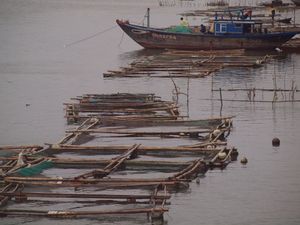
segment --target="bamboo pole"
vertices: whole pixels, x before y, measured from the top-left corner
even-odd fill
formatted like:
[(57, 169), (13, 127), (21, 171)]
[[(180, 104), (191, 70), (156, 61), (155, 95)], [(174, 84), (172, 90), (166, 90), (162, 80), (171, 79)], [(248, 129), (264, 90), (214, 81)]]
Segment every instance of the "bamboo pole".
[[(71, 182), (77, 183), (81, 183), (79, 182), (86, 183), (121, 183), (119, 182), (126, 183), (143, 183), (162, 182), (169, 181), (171, 182), (176, 180), (172, 180), (163, 178), (150, 178), (152, 179), (146, 178), (129, 178), (131, 179), (125, 178), (115, 178), (95, 179), (84, 179), (64, 178), (59, 178), (39, 177), (18, 177), (8, 176), (4, 178), (5, 181), (10, 182), (25, 182), (29, 181), (50, 182), (68, 182), (73, 183)], [(180, 179), (182, 180), (177, 179), (176, 181), (188, 181), (185, 179)]]
[[(77, 131), (82, 130), (83, 127), (89, 122), (91, 122), (91, 124), (87, 125), (87, 128), (85, 129), (89, 129), (93, 127), (98, 124), (100, 120), (96, 118), (90, 118), (85, 121), (76, 129)], [(76, 141), (76, 140), (82, 133), (72, 133), (66, 136), (61, 140), (57, 143), (60, 144), (64, 144), (68, 142), (73, 139), (73, 141), (71, 141), (71, 143), (75, 141)]]
[(186, 187), (186, 183), (190, 181), (191, 180), (177, 181), (179, 180), (169, 181), (156, 181), (142, 182), (144, 181), (136, 182), (108, 182), (110, 183), (104, 182), (106, 183), (100, 182), (73, 182), (63, 181), (65, 182), (59, 181), (56, 182), (52, 181), (47, 182), (45, 181), (31, 181), (9, 180), (7, 179), (8, 182), (25, 185), (41, 186), (54, 187), (72, 187), (76, 188), (81, 187), (95, 187), (103, 189), (103, 190), (108, 189), (134, 188), (145, 188), (154, 187), (158, 185), (166, 185), (169, 187)]
[[(101, 160), (85, 159), (63, 158), (57, 158), (47, 157), (46, 160), (50, 160), (54, 165), (54, 167), (59, 166), (59, 167), (76, 168), (94, 168), (98, 166), (104, 166), (110, 163), (112, 161), (110, 160)], [(164, 161), (165, 160), (158, 161), (160, 160), (152, 161), (147, 160), (145, 161), (141, 160), (135, 161), (137, 160), (129, 160), (123, 162), (126, 168), (127, 167), (133, 167), (135, 168), (142, 167), (143, 171), (148, 169), (152, 170), (156, 168), (160, 168), (165, 167), (169, 168), (172, 167), (177, 167), (175, 168), (186, 166), (190, 164), (191, 163), (190, 161), (186, 162), (182, 162)], [(0, 160), (15, 160), (18, 158), (14, 157), (0, 157)], [(0, 168), (12, 168), (9, 166), (0, 166)]]
[(116, 134), (132, 136), (165, 136), (169, 135), (186, 136), (202, 134), (207, 134), (213, 131), (211, 130), (205, 130), (191, 131), (187, 130), (183, 131), (161, 132), (142, 132), (134, 131), (130, 132), (130, 131), (108, 131), (101, 130), (91, 129), (89, 130), (84, 130), (80, 131), (74, 130), (67, 130), (66, 133), (92, 133), (111, 134)]
[[(220, 150), (216, 149), (207, 148), (208, 145), (216, 145), (223, 144), (224, 146), (224, 143), (219, 143), (215, 142), (217, 143), (203, 143), (203, 146), (199, 145), (199, 144), (191, 146), (176, 146), (172, 147), (150, 146), (145, 146), (141, 145), (139, 148), (139, 154), (147, 153), (154, 152), (152, 153), (159, 152), (170, 152), (174, 153), (176, 152), (181, 153), (186, 152), (203, 153), (201, 154), (210, 153)], [(57, 151), (61, 152), (66, 151), (88, 151), (90, 150), (106, 152), (125, 152), (130, 147), (129, 145), (99, 146), (90, 146), (70, 145), (49, 145), (49, 150), (53, 151)]]
[(136, 145), (134, 145), (124, 153), (121, 155), (111, 160), (107, 166), (102, 170), (95, 170), (91, 172), (86, 173), (76, 177), (74, 178), (76, 179), (89, 178), (87, 177), (93, 176), (98, 178), (102, 178), (113, 172), (115, 170), (128, 158), (131, 158), (133, 155), (137, 150), (140, 145), (134, 144)]
[(145, 195), (125, 194), (96, 194), (76, 193), (66, 193), (36, 192), (12, 192), (14, 193), (7, 192), (3, 192), (2, 191), (1, 196), (15, 197), (16, 196), (36, 197), (49, 198), (86, 198), (107, 199), (149, 199), (151, 198), (158, 199), (162, 200), (171, 198), (171, 195), (154, 195), (156, 196), (150, 195)]
[(29, 149), (39, 150), (43, 149), (43, 147), (39, 145), (30, 145), (14, 146), (9, 145), (7, 146), (0, 146), (0, 150), (23, 150), (27, 149), (31, 150)]
[(150, 213), (157, 213), (155, 212), (163, 213), (168, 211), (168, 208), (160, 207), (150, 207), (146, 208), (142, 208), (126, 209), (118, 210), (96, 211), (72, 211), (54, 210), (50, 211), (36, 210), (22, 210), (12, 209), (0, 210), (0, 214), (2, 215), (13, 216), (39, 216), (61, 218), (66, 218), (82, 216), (91, 216), (104, 215), (125, 214), (129, 214)]

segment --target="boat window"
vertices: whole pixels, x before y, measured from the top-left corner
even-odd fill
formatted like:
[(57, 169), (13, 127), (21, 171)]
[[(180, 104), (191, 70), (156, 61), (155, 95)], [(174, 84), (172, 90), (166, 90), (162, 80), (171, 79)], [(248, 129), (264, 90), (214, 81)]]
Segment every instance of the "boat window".
[(221, 32), (226, 32), (227, 30), (227, 24), (221, 24)]
[(243, 29), (243, 33), (250, 33), (251, 31), (251, 24), (244, 24)]
[(234, 25), (238, 28), (242, 27), (242, 24), (236, 24)]
[(257, 33), (262, 33), (262, 29), (261, 25), (256, 25), (258, 24), (254, 25), (253, 31), (254, 33), (259, 32)]

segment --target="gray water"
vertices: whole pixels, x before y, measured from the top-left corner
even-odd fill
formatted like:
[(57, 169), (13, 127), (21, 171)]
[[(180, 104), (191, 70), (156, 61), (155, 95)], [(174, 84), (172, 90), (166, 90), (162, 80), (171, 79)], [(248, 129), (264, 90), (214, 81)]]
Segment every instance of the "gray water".
[[(138, 22), (142, 21), (147, 7), (151, 7), (151, 22), (153, 26), (167, 26), (178, 22), (178, 13), (194, 9), (193, 5), (179, 5), (172, 7), (159, 7), (158, 1), (116, 0), (112, 1), (96, 0), (25, 0), (1, 0), (0, 8), (0, 145), (17, 145), (54, 143), (61, 139), (68, 127), (64, 118), (63, 103), (74, 97), (85, 93), (152, 92), (166, 100), (172, 100), (173, 83), (168, 79), (141, 78), (137, 79), (103, 79), (102, 73), (122, 66), (148, 53), (126, 36), (122, 37), (122, 31), (117, 27), (94, 38), (66, 47), (70, 43), (84, 38), (114, 26), (117, 18)], [(241, 156), (246, 156), (250, 162), (244, 167), (238, 162), (230, 164), (226, 170), (209, 171), (199, 185), (192, 183), (189, 192), (173, 194), (170, 209), (165, 215), (165, 224), (259, 224), (263, 225), (286, 224), (300, 224), (300, 154), (299, 147), (300, 103), (278, 103), (274, 105), (270, 103), (224, 102), (222, 115), (235, 115), (234, 129), (229, 138), (230, 145), (237, 146)], [(220, 102), (203, 100), (211, 97), (218, 98), (218, 94), (210, 92), (212, 81), (215, 88), (243, 88), (247, 87), (272, 88), (275, 75), (278, 87), (290, 89), (292, 80), (300, 86), (300, 54), (288, 54), (286, 58), (272, 61), (260, 68), (247, 70), (227, 70), (206, 78), (190, 80), (189, 115), (193, 118), (203, 118), (220, 115)], [(81, 219), (77, 220), (54, 220), (34, 218), (1, 218), (0, 224), (105, 224), (139, 224), (148, 223), (143, 216), (125, 220), (121, 219), (107, 220)], [(175, 79), (181, 90), (186, 90), (187, 79)], [(228, 94), (228, 98), (245, 99), (246, 93)], [(275, 136), (281, 139), (280, 147), (272, 147), (271, 142)], [(257, 92), (257, 98), (268, 99)], [(254, 0), (241, 2), (253, 4)], [(183, 103), (183, 112), (188, 111)], [(181, 96), (181, 101), (185, 104), (185, 99)], [(300, 99), (299, 93), (295, 98)]]

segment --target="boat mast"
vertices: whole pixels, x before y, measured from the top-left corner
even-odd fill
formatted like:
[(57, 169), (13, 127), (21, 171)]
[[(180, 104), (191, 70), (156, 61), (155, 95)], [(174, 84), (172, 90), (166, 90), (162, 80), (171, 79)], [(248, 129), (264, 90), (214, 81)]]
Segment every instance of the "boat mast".
[(294, 27), (296, 27), (295, 20), (296, 22), (296, 15), (295, 10), (296, 12), (296, 7), (294, 7), (294, 13), (293, 11), (294, 15)]
[(150, 25), (150, 8), (147, 8), (147, 14), (146, 12), (147, 22), (147, 26), (149, 29)]

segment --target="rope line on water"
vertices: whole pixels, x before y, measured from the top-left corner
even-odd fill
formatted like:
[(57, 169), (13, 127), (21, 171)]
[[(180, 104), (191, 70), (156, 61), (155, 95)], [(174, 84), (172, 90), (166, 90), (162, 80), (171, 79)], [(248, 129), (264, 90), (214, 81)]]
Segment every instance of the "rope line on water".
[(65, 48), (76, 44), (90, 39), (95, 37), (99, 35), (109, 31), (116, 28), (117, 27), (119, 26), (117, 25), (115, 25), (111, 27), (101, 31), (89, 36), (73, 42), (64, 45)]
[(120, 43), (119, 41), (118, 47), (120, 48), (121, 45), (123, 41), (125, 32), (123, 32), (121, 38)]

